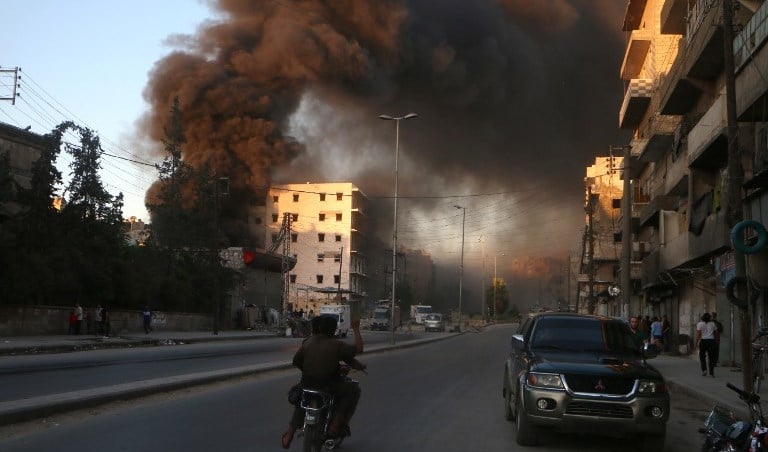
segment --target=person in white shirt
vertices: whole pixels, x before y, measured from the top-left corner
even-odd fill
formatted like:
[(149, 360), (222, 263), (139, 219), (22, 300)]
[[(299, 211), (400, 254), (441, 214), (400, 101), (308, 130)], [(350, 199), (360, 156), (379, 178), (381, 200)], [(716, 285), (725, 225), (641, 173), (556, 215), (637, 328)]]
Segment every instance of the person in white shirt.
[(706, 376), (708, 372), (711, 377), (714, 377), (714, 369), (716, 362), (716, 349), (717, 345), (716, 338), (716, 332), (717, 328), (709, 313), (704, 313), (701, 318), (696, 327), (696, 343), (699, 350), (699, 356), (702, 375)]

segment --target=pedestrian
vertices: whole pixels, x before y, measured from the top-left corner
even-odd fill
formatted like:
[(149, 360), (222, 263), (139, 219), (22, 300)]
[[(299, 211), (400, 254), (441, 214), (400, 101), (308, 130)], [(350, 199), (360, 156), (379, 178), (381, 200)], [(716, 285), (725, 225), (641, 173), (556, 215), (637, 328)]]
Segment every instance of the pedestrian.
[(716, 359), (715, 353), (716, 345), (716, 324), (713, 322), (709, 313), (705, 313), (701, 316), (701, 320), (696, 327), (696, 344), (699, 349), (699, 357), (702, 376), (706, 376), (708, 371), (710, 376), (714, 378), (714, 370)]
[(75, 313), (77, 318), (77, 320), (75, 328), (75, 335), (79, 335), (81, 331), (83, 320), (83, 309), (79, 303), (76, 303), (75, 309)]
[(111, 322), (110, 313), (106, 305), (101, 309), (102, 321), (102, 326), (104, 337), (109, 337), (111, 332)]
[(671, 326), (666, 315), (663, 315), (661, 322), (662, 326), (663, 346), (663, 351), (668, 352), (671, 350)]
[(142, 312), (143, 321), (143, 325), (145, 332), (145, 334), (150, 334), (148, 333), (152, 330), (151, 326), (152, 312), (148, 304), (146, 304), (143, 309)]
[(73, 308), (70, 312), (68, 320), (68, 335), (72, 335), (76, 334), (77, 317), (76, 312)]
[(716, 366), (719, 361), (719, 354), (721, 339), (722, 334), (724, 330), (723, 324), (717, 320), (717, 315), (716, 311), (711, 313), (712, 322), (715, 324), (716, 328), (715, 336), (716, 344), (714, 351), (714, 361)]
[(629, 326), (632, 333), (633, 338), (637, 346), (638, 350), (642, 349), (646, 339), (645, 334), (639, 329), (640, 321), (640, 316), (634, 316), (629, 318)]
[(96, 329), (95, 334), (98, 335), (103, 335), (103, 326), (102, 307), (98, 304), (94, 312), (94, 318), (96, 326)]
[(660, 352), (663, 344), (662, 325), (661, 321), (658, 317), (654, 316), (652, 320), (651, 327), (651, 333), (650, 335), (652, 342)]

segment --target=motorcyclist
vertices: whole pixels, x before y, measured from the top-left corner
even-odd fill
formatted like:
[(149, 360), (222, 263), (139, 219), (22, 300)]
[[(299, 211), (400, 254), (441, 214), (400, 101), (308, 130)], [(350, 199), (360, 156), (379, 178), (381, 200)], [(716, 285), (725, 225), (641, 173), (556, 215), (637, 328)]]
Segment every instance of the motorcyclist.
[[(313, 317), (312, 324), (313, 335), (302, 342), (301, 346), (293, 358), (293, 364), (302, 371), (300, 384), (304, 387), (324, 390), (334, 394), (336, 402), (335, 413), (330, 425), (330, 437), (341, 437), (349, 435), (349, 422), (354, 412), (360, 396), (360, 390), (358, 385), (347, 381), (341, 377), (339, 361), (343, 361), (354, 369), (363, 370), (367, 367), (355, 359), (355, 355), (363, 352), (363, 341), (361, 336), (359, 319), (351, 321), (354, 338), (354, 345), (335, 339), (335, 333), (337, 326), (337, 318), (327, 315)], [(282, 446), (285, 450), (289, 448), (295, 432), (303, 423), (304, 411), (298, 405), (294, 410), (287, 430), (282, 436)]]

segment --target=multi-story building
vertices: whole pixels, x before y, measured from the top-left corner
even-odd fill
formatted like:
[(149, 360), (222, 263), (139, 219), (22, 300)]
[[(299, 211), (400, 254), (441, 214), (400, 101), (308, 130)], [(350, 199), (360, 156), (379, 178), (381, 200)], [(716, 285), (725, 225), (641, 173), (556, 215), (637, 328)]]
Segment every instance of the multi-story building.
[(355, 301), (367, 301), (367, 287), (366, 232), (368, 228), (365, 213), (366, 196), (352, 183), (307, 183), (276, 185), (270, 186), (266, 207), (266, 243), (270, 245), (277, 241), (287, 213), (290, 226), (289, 241), (290, 253), (296, 257), (296, 264), (289, 276), (288, 302), (293, 310), (318, 311), (321, 304)]
[(595, 164), (587, 168), (585, 183), (585, 198), (586, 226), (583, 238), (580, 269), (578, 280), (579, 287), (578, 308), (580, 312), (588, 312), (615, 316), (620, 315), (620, 307), (614, 288), (619, 286), (616, 280), (621, 248), (616, 242), (614, 236), (620, 213), (616, 200), (622, 197), (623, 183), (619, 176), (623, 157), (610, 156), (595, 158)]
[[(764, 223), (765, 183), (759, 172), (765, 168), (766, 126), (768, 115), (768, 54), (763, 45), (768, 35), (768, 3), (763, 1), (701, 0), (629, 0), (623, 28), (629, 38), (620, 74), (625, 83), (625, 97), (619, 113), (619, 126), (633, 131), (629, 177), (633, 180), (633, 207), (641, 207), (639, 221), (633, 231), (633, 241), (647, 244), (648, 253), (643, 255), (642, 298), (638, 313), (653, 316), (667, 315), (673, 326), (672, 343), (679, 350), (689, 350), (697, 321), (704, 312), (717, 311), (727, 327), (721, 343), (721, 362), (738, 362), (738, 316), (725, 295), (725, 284), (734, 274), (734, 259), (727, 216), (728, 157), (727, 106), (723, 6), (732, 5), (735, 38), (732, 46), (735, 57), (736, 100), (738, 123), (738, 143), (746, 176), (742, 192), (749, 217)], [(749, 276), (765, 284), (765, 252), (750, 257)], [(761, 301), (757, 313), (763, 313)]]

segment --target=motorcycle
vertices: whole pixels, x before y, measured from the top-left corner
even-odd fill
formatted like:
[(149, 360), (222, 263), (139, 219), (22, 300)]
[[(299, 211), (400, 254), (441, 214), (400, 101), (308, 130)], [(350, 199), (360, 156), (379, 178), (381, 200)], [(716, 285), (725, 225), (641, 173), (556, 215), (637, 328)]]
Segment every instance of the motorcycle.
[(742, 401), (748, 404), (750, 415), (750, 420), (737, 420), (732, 412), (716, 405), (709, 414), (705, 422), (705, 427), (699, 431), (705, 434), (705, 438), (702, 448), (702, 452), (721, 452), (732, 451), (757, 452), (768, 451), (768, 429), (763, 415), (759, 395), (742, 390), (728, 382), (727, 387), (737, 393)]
[[(324, 450), (332, 450), (341, 446), (345, 436), (333, 438), (330, 434), (330, 425), (334, 415), (335, 407), (335, 396), (331, 393), (315, 389), (303, 388), (301, 397), (300, 406), (304, 411), (303, 440), (303, 452), (320, 452)], [(340, 370), (343, 379), (356, 385), (360, 383), (347, 376), (351, 368), (344, 364)]]

